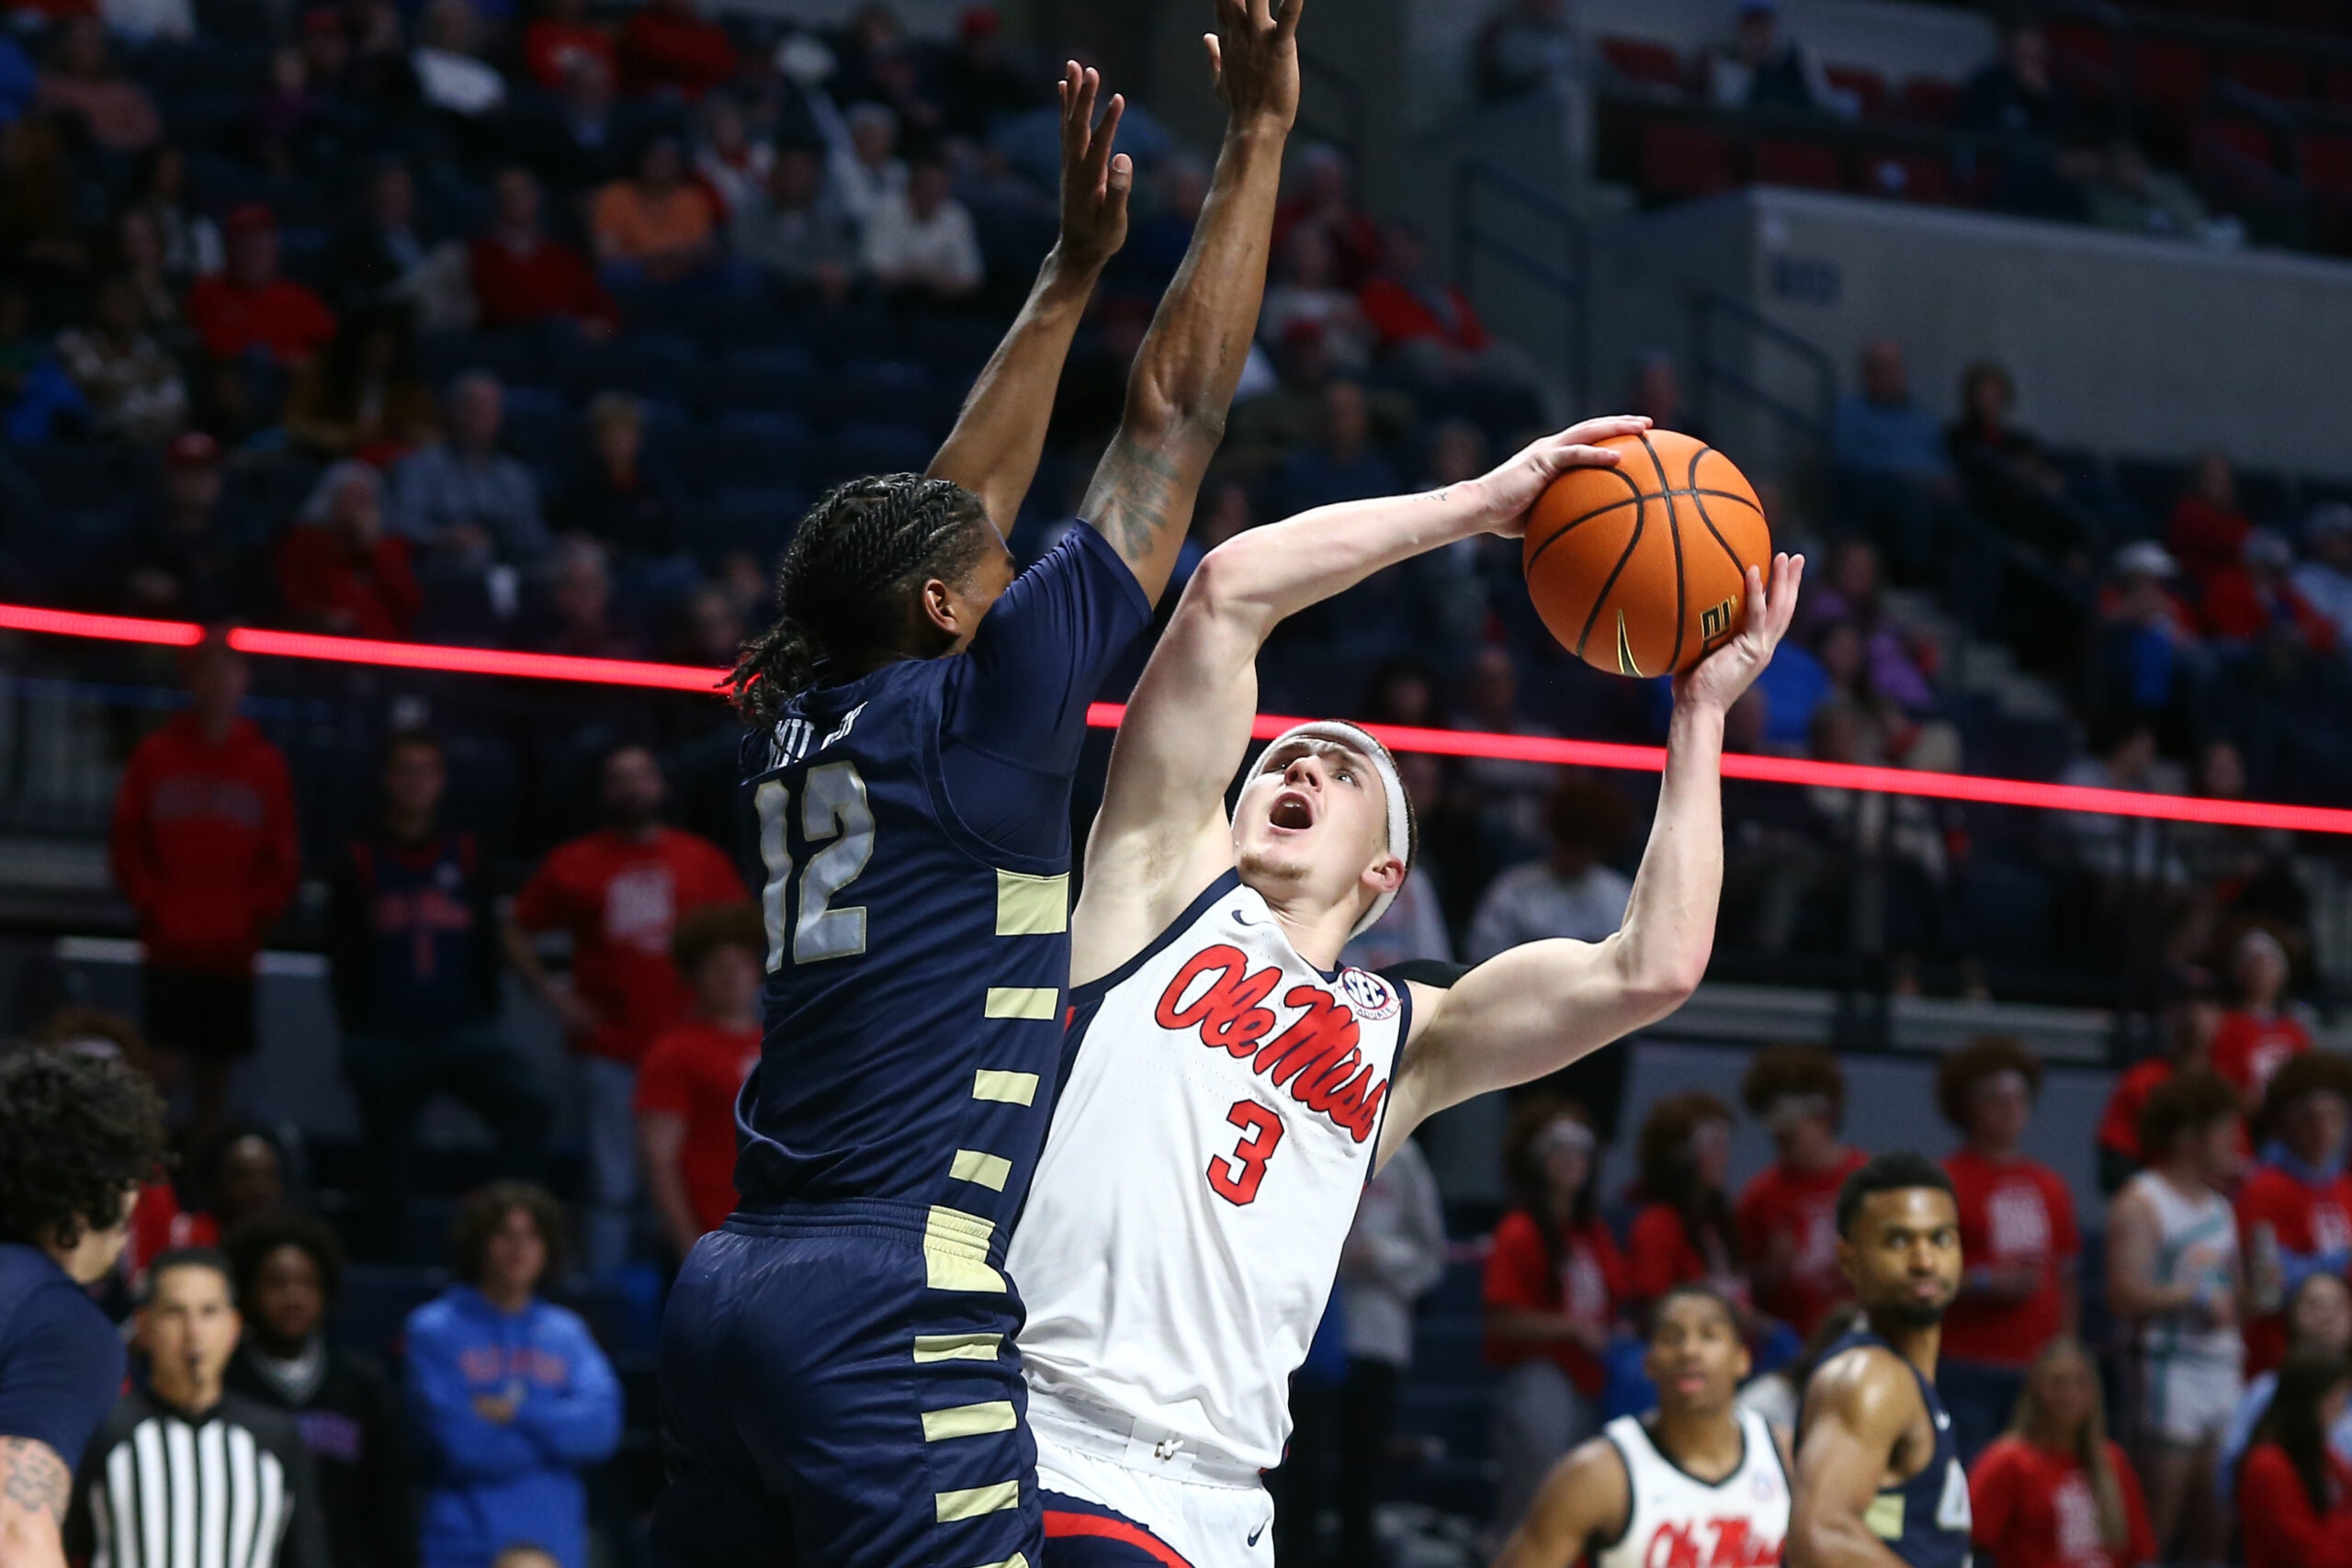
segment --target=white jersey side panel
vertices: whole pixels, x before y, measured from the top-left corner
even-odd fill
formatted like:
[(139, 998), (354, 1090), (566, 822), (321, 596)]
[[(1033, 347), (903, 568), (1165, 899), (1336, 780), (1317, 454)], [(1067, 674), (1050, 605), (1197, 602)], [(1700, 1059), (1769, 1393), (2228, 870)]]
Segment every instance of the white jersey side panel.
[(1133, 1438), (1246, 1473), (1278, 1465), (1288, 1433), (1287, 1378), (1303, 1360), (1333, 1286), (1340, 1253), (1371, 1170), (1395, 1059), (1408, 1026), (1408, 1000), (1400, 988), (1363, 970), (1321, 973), (1295, 953), (1261, 897), (1229, 874), (1202, 896), (1147, 953), (1100, 985), (1074, 991), (1074, 1057), (1006, 1263), (1028, 1314), (1019, 1340), (1041, 1442), (1074, 1423), (1114, 1441)]
[(1627, 1463), (1631, 1504), (1626, 1529), (1617, 1541), (1592, 1555), (1594, 1568), (1654, 1568), (1702, 1564), (1711, 1568), (1775, 1568), (1781, 1563), (1792, 1510), (1789, 1483), (1768, 1423), (1753, 1411), (1736, 1410), (1744, 1439), (1744, 1457), (1738, 1470), (1713, 1485), (1690, 1476), (1660, 1453), (1639, 1418), (1628, 1416), (1611, 1420), (1603, 1430)]

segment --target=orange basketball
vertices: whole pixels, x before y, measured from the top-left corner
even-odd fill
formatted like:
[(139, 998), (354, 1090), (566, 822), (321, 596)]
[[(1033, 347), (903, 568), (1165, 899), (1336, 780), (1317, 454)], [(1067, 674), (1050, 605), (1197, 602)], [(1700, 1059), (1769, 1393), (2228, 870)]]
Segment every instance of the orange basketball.
[(1744, 571), (1749, 564), (1770, 569), (1770, 532), (1752, 487), (1733, 463), (1706, 445), (1683, 434), (1654, 430), (1599, 443), (1623, 454), (1615, 468), (1574, 468), (1554, 482), (1531, 512), (1523, 544), (1527, 589), (1546, 626), (1569, 651), (1600, 670), (1638, 678), (1684, 671), (1735, 635), (1743, 617)]

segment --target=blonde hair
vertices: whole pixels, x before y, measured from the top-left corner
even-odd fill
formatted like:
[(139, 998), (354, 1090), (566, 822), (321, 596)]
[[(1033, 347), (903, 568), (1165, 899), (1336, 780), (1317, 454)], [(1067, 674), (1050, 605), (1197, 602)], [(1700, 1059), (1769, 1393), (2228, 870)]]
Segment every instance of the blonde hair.
[(2036, 1392), (2038, 1382), (2049, 1365), (2068, 1355), (2082, 1362), (2091, 1380), (2091, 1404), (2088, 1415), (2064, 1445), (2080, 1461), (2097, 1506), (2102, 1541), (2110, 1553), (2128, 1551), (2132, 1532), (2121, 1489), (2110, 1459), (2103, 1394), (2096, 1365), (2083, 1343), (2072, 1336), (2061, 1334), (2049, 1341), (2030, 1367), (2008, 1428), (2010, 1434), (2030, 1442), (2048, 1427), (2049, 1418)]

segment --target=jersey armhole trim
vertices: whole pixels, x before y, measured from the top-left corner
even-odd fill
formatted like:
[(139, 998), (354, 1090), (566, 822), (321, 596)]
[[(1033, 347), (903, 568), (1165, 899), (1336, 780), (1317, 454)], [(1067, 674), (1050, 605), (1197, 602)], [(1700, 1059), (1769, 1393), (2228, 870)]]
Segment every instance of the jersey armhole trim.
[(1397, 1025), (1396, 1043), (1387, 1080), (1387, 1092), (1383, 1094), (1381, 1107), (1372, 1134), (1372, 1157), (1367, 1163), (1364, 1186), (1368, 1189), (1380, 1170), (1379, 1150), (1386, 1119), (1396, 1098), (1396, 1085), (1404, 1068), (1406, 1054), (1409, 1047), (1413, 1019), (1411, 992), (1408, 984), (1391, 982), (1400, 1000), (1400, 1012)]
[(1621, 1546), (1629, 1536), (1637, 1510), (1638, 1499), (1635, 1494), (1634, 1468), (1630, 1456), (1616, 1436), (1605, 1428), (1600, 1436), (1610, 1444), (1624, 1473), (1626, 1492), (1626, 1506), (1624, 1515), (1614, 1535), (1604, 1540), (1595, 1537), (1585, 1545), (1584, 1552), (1587, 1562), (1597, 1561), (1600, 1556)]
[(1228, 868), (1195, 897), (1185, 908), (1130, 958), (1112, 971), (1082, 985), (1070, 987), (1068, 999), (1072, 1008), (1084, 1009), (1101, 1000), (1161, 953), (1204, 914), (1209, 906), (1239, 886), (1238, 868)]

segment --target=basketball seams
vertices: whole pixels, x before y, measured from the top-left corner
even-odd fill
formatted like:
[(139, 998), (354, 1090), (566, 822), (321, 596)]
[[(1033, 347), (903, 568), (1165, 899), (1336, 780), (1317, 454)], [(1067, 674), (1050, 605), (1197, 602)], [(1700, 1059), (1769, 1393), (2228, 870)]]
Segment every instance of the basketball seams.
[[(1645, 504), (1637, 504), (1632, 528), (1625, 545), (1592, 603), (1575, 650), (1576, 656), (1583, 660), (1592, 630), (1623, 571), (1641, 542), (1645, 523)], [(1634, 488), (1640, 502), (1645, 503), (1652, 498)], [(1633, 481), (1626, 478), (1625, 482), (1632, 486)], [(1615, 468), (1602, 471), (1618, 472)]]
[(1635, 484), (1618, 468), (1600, 468), (1588, 471), (1606, 473), (1627, 484), (1630, 493), (1625, 500), (1606, 503), (1569, 520), (1545, 537), (1526, 558), (1523, 566), (1523, 573), (1532, 572), (1536, 563), (1552, 546), (1582, 525), (1604, 514), (1630, 505), (1638, 508), (1645, 496)]
[[(1674, 558), (1675, 604), (1674, 635), (1667, 667), (1669, 672), (1678, 668), (1686, 630), (1687, 610), (1687, 588), (1679, 534), (1679, 513), (1673, 491), (1663, 462), (1648, 434), (1645, 432), (1640, 438), (1650, 457), (1668, 508), (1668, 525)], [(1692, 483), (1696, 479), (1694, 459)]]

